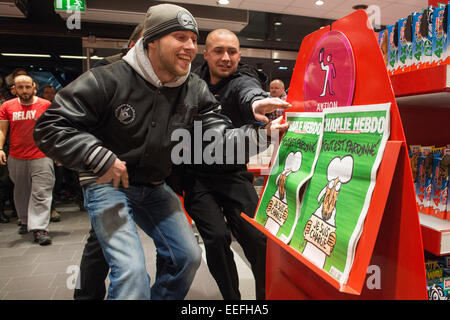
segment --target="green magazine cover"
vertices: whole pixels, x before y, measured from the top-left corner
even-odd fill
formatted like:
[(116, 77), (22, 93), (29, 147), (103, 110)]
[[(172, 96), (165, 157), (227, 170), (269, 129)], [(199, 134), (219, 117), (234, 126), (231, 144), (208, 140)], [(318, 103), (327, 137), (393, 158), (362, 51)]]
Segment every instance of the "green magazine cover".
[(289, 245), (300, 253), (317, 266), (327, 272), (343, 285), (347, 282), (352, 265), (357, 244), (360, 237), (376, 180), (376, 175), (390, 131), (390, 103), (377, 105), (342, 107), (324, 110), (323, 135), (321, 147), (312, 177), (308, 184), (301, 207), (300, 215), (291, 241)]
[(289, 242), (291, 238), (300, 213), (301, 193), (302, 188), (312, 176), (313, 170), (321, 144), (323, 117), (323, 113), (286, 113), (286, 119), (290, 124), (288, 131), (284, 135), (280, 144), (265, 188), (255, 217), (256, 221), (285, 243)]

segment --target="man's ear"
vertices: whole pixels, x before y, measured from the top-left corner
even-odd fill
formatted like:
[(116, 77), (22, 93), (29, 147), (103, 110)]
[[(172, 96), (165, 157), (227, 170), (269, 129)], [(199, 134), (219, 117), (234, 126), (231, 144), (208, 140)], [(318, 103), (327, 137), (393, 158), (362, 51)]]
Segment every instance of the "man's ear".
[(151, 49), (150, 48), (154, 49), (156, 46), (156, 40), (152, 40), (154, 41), (149, 41), (147, 44), (147, 49)]

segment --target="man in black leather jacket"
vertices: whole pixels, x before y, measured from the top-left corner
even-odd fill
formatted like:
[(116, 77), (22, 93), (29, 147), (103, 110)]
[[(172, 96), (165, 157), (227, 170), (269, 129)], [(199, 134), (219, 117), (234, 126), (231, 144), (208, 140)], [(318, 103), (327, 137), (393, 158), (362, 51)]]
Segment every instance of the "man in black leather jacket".
[[(105, 259), (99, 242), (93, 228), (90, 229), (88, 238), (86, 241), (82, 256), (80, 263), (80, 268), (77, 281), (77, 284), (74, 291), (74, 300), (103, 300), (106, 294), (105, 281), (109, 272), (109, 267)], [(143, 35), (143, 30), (144, 26), (143, 21), (137, 25), (130, 36), (127, 47), (121, 53), (110, 56), (96, 62), (94, 67), (104, 66), (121, 60), (126, 53), (130, 50)]]
[[(216, 281), (224, 299), (231, 300), (240, 298), (238, 273), (230, 246), (232, 234), (240, 244), (251, 266), (255, 279), (257, 299), (265, 299), (265, 282), (266, 240), (262, 233), (248, 223), (240, 216), (241, 212), (253, 217), (258, 203), (258, 197), (252, 183), (253, 175), (248, 172), (245, 164), (235, 165), (202, 164), (186, 167), (185, 206), (188, 213), (193, 219), (198, 230), (204, 241), (208, 267)], [(222, 113), (230, 118), (234, 126), (253, 125), (258, 121), (267, 121), (264, 116), (254, 116), (252, 109), (256, 104), (286, 107), (287, 103), (277, 98), (271, 98), (263, 88), (267, 76), (250, 66), (240, 63), (240, 52), (239, 41), (235, 34), (225, 29), (216, 29), (207, 36), (204, 54), (205, 63), (194, 72), (207, 82), (209, 88), (222, 105)]]
[[(34, 135), (38, 147), (50, 157), (68, 167), (79, 171), (85, 199), (86, 208), (110, 269), (109, 299), (183, 299), (188, 291), (200, 262), (200, 250), (182, 209), (179, 199), (165, 181), (172, 169), (171, 152), (174, 142), (171, 138), (173, 131), (177, 129), (191, 130), (195, 119), (202, 121), (203, 127), (216, 128), (223, 131), (224, 141), (246, 132), (250, 136), (259, 136), (253, 132), (259, 126), (249, 125), (237, 130), (224, 130), (233, 127), (228, 119), (215, 112), (221, 108), (202, 79), (190, 73), (190, 64), (196, 55), (198, 31), (196, 22), (188, 11), (176, 5), (163, 4), (149, 8), (144, 23), (144, 35), (122, 60), (109, 65), (93, 69), (85, 73), (57, 94), (53, 103), (37, 122)], [(150, 280), (145, 268), (145, 256), (136, 229), (135, 222), (154, 240), (158, 256), (157, 274), (154, 285), (150, 288)], [(278, 129), (286, 130), (287, 126), (279, 124), (272, 124), (265, 127), (268, 133)], [(265, 114), (268, 110), (264, 107), (254, 109), (255, 114)]]

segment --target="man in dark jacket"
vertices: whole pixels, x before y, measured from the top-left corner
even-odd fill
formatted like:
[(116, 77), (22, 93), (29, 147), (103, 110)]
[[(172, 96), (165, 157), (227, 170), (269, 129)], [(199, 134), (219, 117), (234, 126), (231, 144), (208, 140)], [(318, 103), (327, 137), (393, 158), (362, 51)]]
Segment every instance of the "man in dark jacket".
[[(177, 196), (165, 182), (172, 170), (171, 151), (173, 147), (172, 134), (176, 129), (191, 130), (195, 118), (202, 121), (203, 126), (213, 129), (215, 123), (220, 123), (219, 130), (230, 128), (231, 124), (226, 118), (216, 113), (220, 106), (209, 91), (204, 81), (189, 72), (197, 49), (198, 28), (195, 20), (187, 10), (175, 5), (164, 4), (149, 7), (144, 24), (144, 35), (122, 60), (102, 67), (91, 69), (58, 93), (50, 107), (37, 122), (34, 133), (38, 147), (50, 157), (60, 162), (65, 166), (79, 171), (84, 194), (86, 208), (110, 269), (109, 299), (183, 299), (188, 291), (200, 262), (201, 257), (200, 250)], [(136, 229), (135, 222), (154, 240), (158, 256), (157, 274), (154, 285), (150, 288), (150, 280), (145, 267), (145, 256)], [(237, 130), (228, 130), (222, 134), (225, 141), (243, 133), (254, 136), (257, 126), (249, 125)], [(268, 133), (279, 128), (285, 130), (287, 125), (271, 124), (266, 127)], [(254, 113), (266, 113), (265, 108), (258, 108)]]
[[(99, 242), (96, 236), (93, 228), (90, 229), (89, 235), (84, 248), (80, 264), (80, 269), (77, 282), (77, 285), (74, 291), (74, 300), (103, 300), (106, 294), (105, 281), (109, 271), (109, 267), (105, 259)], [(98, 67), (110, 64), (121, 60), (125, 55), (137, 42), (143, 35), (144, 24), (141, 21), (135, 28), (130, 36), (127, 47), (127, 49), (120, 53), (110, 56), (98, 61), (93, 67)]]
[[(212, 165), (188, 166), (185, 176), (186, 183), (185, 208), (194, 221), (197, 228), (204, 241), (208, 267), (216, 281), (224, 299), (240, 299), (238, 275), (231, 248), (231, 232), (243, 248), (245, 256), (249, 260), (255, 279), (257, 299), (265, 299), (265, 276), (266, 238), (240, 216), (241, 212), (253, 217), (257, 207), (258, 197), (252, 183), (253, 175), (247, 171), (245, 164), (237, 165)], [(205, 63), (194, 72), (207, 82), (210, 90), (222, 105), (222, 114), (228, 116), (235, 127), (255, 123), (259, 121), (267, 122), (267, 118), (263, 115), (254, 116), (253, 109), (260, 106), (275, 108), (286, 108), (289, 104), (277, 98), (270, 98), (262, 86), (266, 80), (266, 76), (252, 67), (239, 63), (241, 54), (238, 38), (231, 31), (224, 29), (216, 29), (207, 36), (204, 54)]]

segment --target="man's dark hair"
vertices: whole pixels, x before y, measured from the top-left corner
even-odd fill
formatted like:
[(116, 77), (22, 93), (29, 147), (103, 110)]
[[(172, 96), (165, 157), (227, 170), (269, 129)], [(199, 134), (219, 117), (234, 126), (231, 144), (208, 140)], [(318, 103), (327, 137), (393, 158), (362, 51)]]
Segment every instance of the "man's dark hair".
[(135, 28), (129, 38), (128, 44), (128, 48), (129, 48), (132, 41), (137, 42), (140, 38), (144, 27), (144, 23), (142, 22), (135, 27)]

